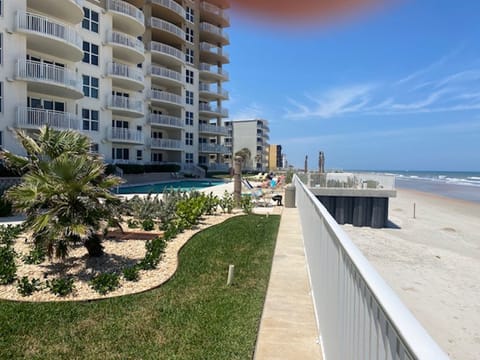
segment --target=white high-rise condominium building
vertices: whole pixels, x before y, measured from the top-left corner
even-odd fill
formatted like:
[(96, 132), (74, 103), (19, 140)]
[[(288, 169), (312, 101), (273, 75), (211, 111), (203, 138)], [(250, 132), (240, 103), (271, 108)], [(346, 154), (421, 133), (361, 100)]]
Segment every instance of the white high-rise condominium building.
[[(226, 121), (225, 124), (228, 130), (228, 134), (224, 139), (224, 145), (231, 149), (230, 153), (234, 154), (245, 148), (249, 150), (251, 155), (244, 165), (244, 169), (249, 170), (253, 170), (264, 171), (268, 170), (269, 148), (269, 128), (268, 121), (263, 119), (254, 119), (250, 120), (242, 120)], [(227, 162), (231, 163), (231, 158), (229, 158)]]
[(54, 128), (78, 130), (92, 139), (92, 150), (102, 154), (106, 162), (139, 164), (156, 163), (205, 164), (212, 168), (224, 168), (223, 160), (229, 149), (221, 144), (220, 138), (228, 133), (221, 120), (229, 115), (221, 103), (229, 97), (222, 84), (229, 79), (223, 67), (230, 61), (223, 48), (230, 43), (224, 28), (229, 27), (229, 18), (225, 11), (230, 6), (227, 0), (0, 0), (0, 146), (16, 153), (23, 153), (13, 134), (13, 129), (20, 128), (32, 133), (47, 124)]

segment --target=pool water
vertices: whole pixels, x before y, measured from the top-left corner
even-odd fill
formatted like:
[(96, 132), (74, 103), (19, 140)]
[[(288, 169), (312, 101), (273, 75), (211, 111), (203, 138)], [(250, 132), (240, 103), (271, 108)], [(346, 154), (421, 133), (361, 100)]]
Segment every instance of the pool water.
[(188, 191), (222, 184), (226, 183), (222, 180), (184, 180), (180, 181), (165, 182), (145, 185), (136, 185), (132, 186), (120, 187), (118, 193), (121, 194), (137, 194), (160, 193), (172, 189), (184, 191)]

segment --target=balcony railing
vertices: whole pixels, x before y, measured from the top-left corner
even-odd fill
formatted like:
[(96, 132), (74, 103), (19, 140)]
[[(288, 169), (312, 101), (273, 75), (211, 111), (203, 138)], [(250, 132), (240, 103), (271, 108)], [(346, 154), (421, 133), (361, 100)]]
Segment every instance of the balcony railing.
[(229, 76), (228, 72), (223, 69), (216, 66), (213, 66), (209, 64), (205, 63), (200, 63), (199, 68), (200, 72), (201, 71), (209, 72), (213, 74), (222, 76), (223, 77), (228, 78)]
[(46, 17), (30, 13), (18, 12), (16, 16), (16, 28), (32, 32), (39, 33), (44, 35), (62, 40), (77, 47), (77, 48), (82, 49), (82, 39), (78, 33), (73, 27), (53, 21)]
[(150, 142), (151, 147), (154, 148), (164, 148), (169, 149), (182, 150), (184, 149), (184, 145), (183, 141), (174, 139), (158, 139), (152, 138)]
[(223, 57), (228, 58), (228, 53), (224, 52), (222, 47), (219, 47), (205, 42), (201, 42), (200, 45), (200, 50), (202, 51), (206, 51)]
[(174, 47), (161, 43), (153, 41), (151, 41), (149, 45), (149, 46), (148, 50), (156, 52), (158, 52), (171, 56), (180, 60), (184, 63), (185, 57), (185, 56), (183, 52)]
[(174, 80), (178, 82), (182, 82), (182, 77), (181, 73), (178, 72), (164, 67), (159, 66), (151, 65), (149, 69), (149, 73), (152, 75), (170, 79)]
[(185, 39), (185, 32), (179, 27), (167, 21), (158, 18), (152, 17), (147, 20), (149, 26), (159, 29), (172, 34), (182, 39), (182, 40)]
[(36, 61), (26, 60), (18, 60), (15, 75), (19, 78), (43, 82), (49, 82), (74, 89), (82, 93), (82, 84), (78, 75), (74, 72), (63, 67), (51, 64)]
[(199, 25), (200, 32), (201, 31), (203, 31), (211, 33), (217, 36), (219, 36), (228, 41), (230, 39), (229, 38), (228, 34), (225, 33), (222, 28), (216, 26), (209, 23), (203, 22)]
[(107, 10), (118, 12), (129, 16), (141, 23), (144, 24), (144, 14), (141, 10), (125, 1), (119, 0), (107, 0)]
[(321, 336), (322, 347), (326, 358), (335, 360), (352, 359), (374, 359), (411, 360), (415, 359), (448, 360), (447, 356), (432, 339), (386, 283), (327, 211), (296, 175), (294, 180), (296, 204), (301, 220), (307, 262), (317, 323)]
[(167, 8), (172, 11), (176, 13), (183, 18), (185, 18), (185, 9), (176, 2), (172, 0), (151, 0), (151, 3), (154, 4)]
[(199, 130), (200, 132), (209, 133), (213, 133), (221, 135), (226, 135), (228, 134), (228, 130), (226, 127), (213, 125), (209, 124), (199, 124)]
[(159, 90), (151, 89), (149, 95), (150, 98), (154, 100), (164, 101), (167, 102), (174, 103), (179, 105), (183, 105), (182, 97), (176, 94), (171, 93), (164, 91)]
[(219, 89), (211, 88), (209, 84), (201, 83), (199, 85), (199, 91), (201, 92), (205, 92), (220, 96), (226, 98), (228, 98), (228, 91), (221, 89)]
[(144, 45), (142, 41), (132, 36), (119, 32), (113, 31), (109, 31), (107, 34), (107, 42), (129, 47), (143, 54), (144, 50)]
[(134, 67), (123, 64), (118, 63), (110, 62), (107, 67), (107, 74), (117, 76), (123, 77), (139, 82), (144, 82), (144, 76), (142, 70)]
[(162, 125), (170, 127), (183, 128), (183, 123), (181, 119), (182, 118), (167, 115), (150, 113), (149, 116), (149, 120), (150, 124)]
[(229, 152), (229, 150), (226, 146), (218, 144), (200, 143), (199, 146), (199, 151), (205, 153), (220, 153), (224, 154)]
[(108, 107), (118, 108), (136, 112), (138, 113), (142, 113), (144, 112), (143, 105), (144, 105), (143, 101), (129, 98), (129, 97), (120, 96), (114, 95), (112, 95), (107, 97), (107, 103)]
[(81, 122), (75, 114), (51, 110), (27, 107), (18, 107), (16, 113), (16, 120), (15, 125), (20, 128), (39, 128), (46, 125), (54, 128), (80, 130), (81, 128)]
[(213, 113), (221, 115), (223, 117), (228, 117), (228, 110), (226, 109), (216, 107), (218, 108), (215, 108), (212, 107), (208, 104), (199, 104), (199, 109), (200, 111)]
[(212, 13), (222, 18), (227, 22), (229, 22), (230, 19), (228, 14), (225, 11), (218, 7), (214, 5), (207, 2), (202, 2), (200, 8), (210, 13)]
[(141, 131), (133, 130), (122, 128), (111, 127), (107, 129), (110, 141), (123, 141), (137, 143), (144, 143), (144, 137), (142, 132)]

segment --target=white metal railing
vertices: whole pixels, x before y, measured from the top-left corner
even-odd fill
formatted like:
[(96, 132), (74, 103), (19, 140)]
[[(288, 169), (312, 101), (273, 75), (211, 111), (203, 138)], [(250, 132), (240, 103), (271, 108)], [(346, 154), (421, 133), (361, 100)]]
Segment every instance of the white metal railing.
[(204, 63), (200, 63), (199, 68), (200, 71), (211, 72), (209, 73), (215, 74), (228, 78), (229, 75), (228, 72), (223, 69), (219, 67), (210, 65), (211, 64)]
[(190, 173), (200, 178), (205, 178), (206, 176), (206, 171), (202, 168), (194, 164), (183, 164), (182, 167), (182, 171), (185, 173)]
[(222, 18), (228, 22), (229, 22), (230, 19), (228, 14), (225, 11), (218, 7), (214, 5), (204, 1), (201, 4), (201, 9), (202, 9), (210, 13), (212, 13)]
[(149, 97), (152, 99), (157, 100), (164, 101), (181, 105), (183, 104), (182, 99), (182, 97), (176, 94), (171, 93), (166, 91), (151, 89), (149, 93)]
[(181, 119), (182, 118), (167, 115), (150, 113), (149, 116), (149, 120), (150, 124), (154, 124), (163, 125), (180, 128), (183, 128), (183, 123)]
[(81, 122), (75, 114), (51, 110), (27, 107), (17, 107), (16, 112), (16, 126), (20, 128), (37, 128), (48, 125), (55, 128), (81, 130)]
[(109, 31), (107, 34), (107, 42), (120, 45), (129, 47), (143, 54), (144, 52), (144, 45), (142, 41), (132, 36), (128, 35), (124, 33), (113, 31)]
[(209, 124), (199, 124), (199, 131), (202, 132), (213, 133), (222, 135), (226, 135), (228, 134), (228, 130), (226, 127)]
[(200, 143), (199, 146), (199, 150), (200, 152), (209, 153), (220, 153), (224, 154), (229, 152), (228, 148), (226, 146), (218, 144), (202, 143)]
[(153, 138), (150, 140), (150, 144), (152, 148), (162, 148), (179, 150), (183, 150), (184, 148), (184, 144), (181, 140), (171, 139), (163, 139)]
[(211, 107), (209, 104), (205, 104), (201, 103), (200, 105), (199, 103), (199, 111), (208, 112), (218, 114), (223, 117), (228, 117), (228, 110), (226, 109), (216, 107), (218, 108), (215, 108)]
[(133, 18), (142, 24), (144, 24), (144, 14), (141, 10), (125, 1), (121, 0), (107, 0), (107, 10), (112, 11), (118, 12), (129, 16)]
[(164, 67), (153, 65), (152, 64), (149, 68), (149, 74), (156, 76), (167, 78), (178, 81), (178, 82), (182, 82), (182, 77), (181, 73)]
[(17, 12), (16, 17), (16, 28), (29, 31), (43, 34), (47, 36), (58, 38), (77, 47), (77, 48), (82, 49), (82, 38), (74, 28), (42, 16), (30, 13), (21, 12)]
[(322, 346), (326, 359), (333, 360), (377, 359), (408, 360), (418, 359), (425, 360), (447, 360), (447, 356), (432, 339), (391, 289), (385, 282), (328, 212), (295, 174), (293, 181), (296, 193), (296, 204), (301, 220), (305, 250), (317, 322), (321, 336)]
[(202, 22), (199, 24), (199, 28), (201, 32), (202, 31), (208, 32), (221, 37), (227, 40), (228, 42), (229, 38), (228, 34), (223, 31), (223, 29), (219, 27), (206, 22)]
[(220, 47), (210, 44), (206, 42), (201, 42), (200, 45), (200, 50), (209, 52), (223, 57), (228, 58), (228, 53), (224, 51), (222, 47)]
[(152, 17), (146, 20), (149, 26), (171, 33), (182, 39), (185, 39), (185, 32), (179, 27), (167, 21), (158, 18)]
[(298, 174), (306, 185), (311, 188), (337, 188), (360, 189), (370, 189), (395, 190), (395, 175), (360, 173), (326, 173), (310, 172), (307, 174)]
[(215, 90), (215, 88), (211, 88), (209, 84), (201, 83), (199, 85), (199, 91), (202, 92), (206, 92), (223, 97), (228, 98), (228, 91), (225, 90), (217, 87)]
[(172, 0), (150, 0), (152, 4), (156, 4), (162, 6), (171, 10), (179, 15), (183, 18), (185, 18), (186, 13), (184, 8), (176, 2)]
[(79, 77), (76, 73), (61, 66), (36, 61), (26, 60), (19, 60), (17, 63), (15, 76), (19, 78), (33, 80), (43, 82), (52, 82), (66, 87), (73, 88), (82, 93), (82, 84)]
[(144, 78), (143, 71), (135, 67), (113, 62), (109, 62), (107, 66), (107, 74), (117, 76), (128, 78), (142, 83), (144, 82)]
[(132, 130), (124, 128), (109, 127), (107, 129), (110, 140), (120, 140), (124, 141), (140, 143), (144, 143), (144, 137), (142, 132), (137, 130)]
[(107, 103), (108, 107), (118, 108), (123, 109), (134, 111), (139, 113), (143, 113), (144, 111), (143, 106), (144, 102), (140, 100), (134, 99), (127, 97), (115, 95), (111, 95), (107, 97)]
[(169, 55), (178, 59), (184, 62), (185, 57), (183, 52), (176, 48), (159, 42), (151, 41), (149, 44), (148, 50), (156, 52), (158, 52)]

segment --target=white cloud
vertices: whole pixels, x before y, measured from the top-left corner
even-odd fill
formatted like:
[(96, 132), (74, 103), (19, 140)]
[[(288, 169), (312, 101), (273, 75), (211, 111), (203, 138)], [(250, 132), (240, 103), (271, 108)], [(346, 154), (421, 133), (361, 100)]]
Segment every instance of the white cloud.
[(248, 119), (263, 118), (266, 116), (264, 107), (255, 102), (252, 102), (247, 106), (236, 111), (230, 114), (230, 119), (237, 120)]

